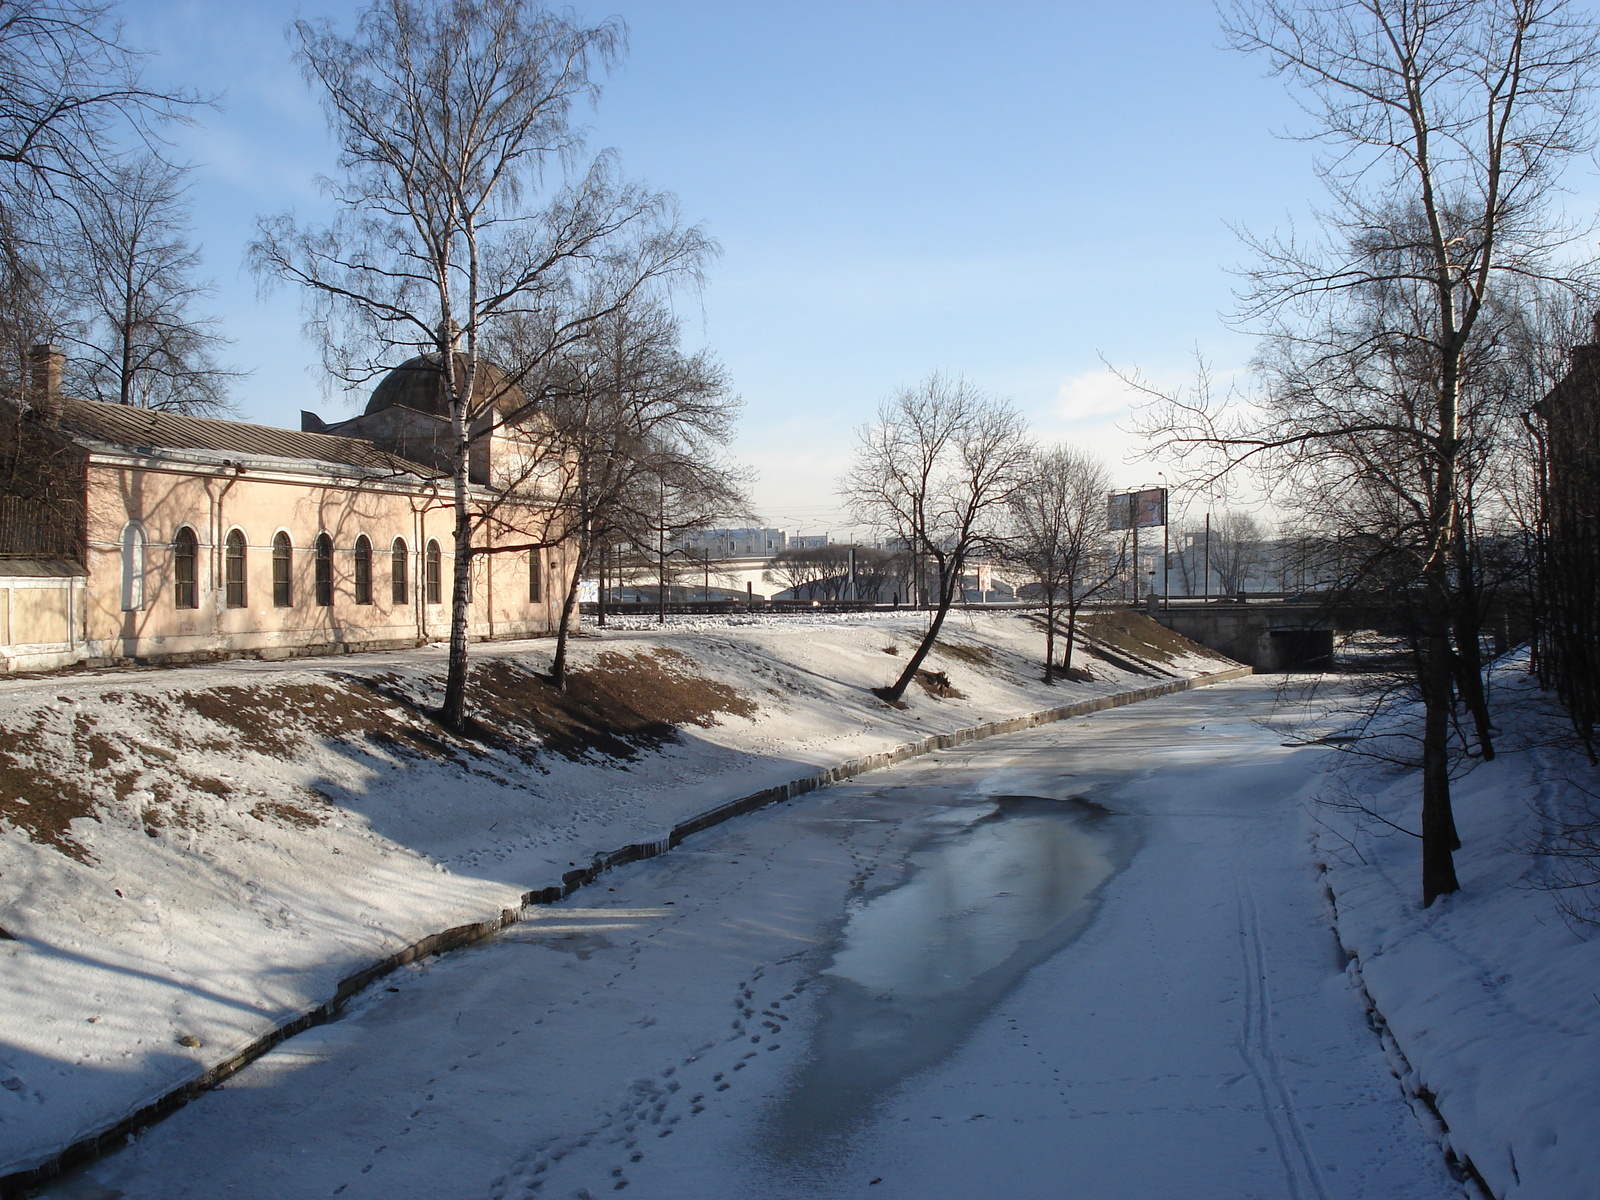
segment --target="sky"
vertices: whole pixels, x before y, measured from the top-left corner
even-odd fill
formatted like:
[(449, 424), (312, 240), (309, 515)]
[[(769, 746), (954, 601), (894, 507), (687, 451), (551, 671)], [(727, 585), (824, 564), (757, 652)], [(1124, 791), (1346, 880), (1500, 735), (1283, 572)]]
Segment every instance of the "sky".
[[(722, 249), (700, 294), (682, 297), (686, 340), (719, 356), (745, 406), (733, 455), (757, 471), (753, 507), (763, 522), (812, 535), (845, 525), (835, 488), (861, 427), (887, 395), (940, 369), (1014, 401), (1043, 442), (1066, 441), (1102, 455), (1118, 486), (1175, 485), (1128, 431), (1131, 397), (1110, 367), (1176, 387), (1191, 376), (1198, 352), (1224, 377), (1247, 367), (1254, 340), (1226, 323), (1237, 266), (1248, 258), (1236, 230), (1271, 231), (1304, 214), (1317, 193), (1310, 147), (1280, 135), (1300, 125), (1300, 112), (1263, 63), (1226, 48), (1212, 7), (1196, 0), (1117, 4), (861, 0), (579, 0), (582, 19), (622, 18), (630, 47), (586, 121), (590, 149), (614, 148), (628, 175), (677, 195), (685, 220), (701, 223)], [(366, 398), (330, 390), (316, 345), (302, 333), (301, 295), (261, 289), (243, 259), (259, 215), (323, 211), (315, 179), (335, 166), (321, 110), (291, 62), (284, 28), (295, 16), (332, 18), (348, 31), (356, 4), (255, 2), (239, 5), (131, 0), (120, 7), (130, 43), (151, 50), (150, 80), (218, 95), (222, 106), (174, 135), (179, 153), (192, 163), (195, 227), (234, 366), (251, 374), (233, 390), (242, 419), (298, 428), (301, 408), (333, 419), (351, 415)]]

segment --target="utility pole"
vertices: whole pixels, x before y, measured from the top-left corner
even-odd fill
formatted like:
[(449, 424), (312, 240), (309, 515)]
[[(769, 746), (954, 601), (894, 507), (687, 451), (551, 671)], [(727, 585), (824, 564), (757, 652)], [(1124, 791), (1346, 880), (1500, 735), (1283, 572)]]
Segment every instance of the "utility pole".
[(1164, 473), (1158, 472), (1158, 476), (1162, 481), (1160, 492), (1160, 513), (1163, 532), (1162, 587), (1162, 607), (1164, 611), (1170, 609), (1169, 565), (1170, 561), (1169, 522), (1169, 492)]
[(658, 533), (658, 624), (664, 626), (666, 613), (666, 558), (665, 537), (666, 533), (665, 512), (665, 483), (663, 478), (660, 482), (658, 514), (659, 518)]
[(1133, 510), (1132, 531), (1132, 570), (1133, 592), (1132, 601), (1135, 606), (1139, 603), (1142, 566), (1139, 554), (1139, 547), (1137, 509)]
[(1211, 515), (1208, 511), (1205, 515), (1203, 592), (1203, 603), (1209, 603), (1210, 563), (1210, 547)]
[(1166, 521), (1167, 514), (1165, 510), (1165, 494), (1164, 492), (1163, 507), (1163, 552), (1162, 575), (1163, 594), (1162, 605), (1163, 610), (1170, 609), (1170, 593), (1169, 578), (1170, 558), (1169, 527)]

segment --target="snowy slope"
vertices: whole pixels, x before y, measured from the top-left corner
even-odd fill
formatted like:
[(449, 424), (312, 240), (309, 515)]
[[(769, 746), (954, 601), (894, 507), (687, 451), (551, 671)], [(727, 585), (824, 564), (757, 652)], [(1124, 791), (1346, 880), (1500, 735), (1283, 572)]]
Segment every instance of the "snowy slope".
[(287, 664), (244, 662), (181, 670), (99, 672), (0, 683), (0, 930), (0, 1176), (34, 1166), (203, 1074), (283, 1023), (331, 999), (340, 980), (433, 932), (495, 918), (603, 850), (657, 838), (687, 816), (849, 758), (995, 719), (1226, 668), (1150, 626), (1143, 634), (1108, 630), (1102, 657), (1084, 657), (1096, 680), (1046, 688), (1035, 679), (1042, 635), (1018, 615), (978, 614), (956, 618), (929, 663), (961, 695), (939, 698), (913, 687), (905, 709), (889, 708), (866, 691), (891, 679), (920, 630), (917, 617), (803, 619), (778, 624), (709, 620), (582, 641), (575, 657), (595, 696), (629, 718), (605, 730), (550, 705), (530, 677), (549, 661), (547, 641), (480, 646), (482, 737), (452, 739), (418, 709), (438, 699), (442, 649)]
[[(1559, 895), (1539, 885), (1553, 881), (1551, 861), (1531, 853), (1544, 827), (1600, 787), (1600, 776), (1581, 754), (1561, 747), (1566, 724), (1553, 702), (1530, 684), (1524, 666), (1503, 671), (1497, 697), (1500, 752), (1494, 761), (1480, 764), (1453, 785), (1454, 810), (1464, 848), (1455, 857), (1462, 891), (1421, 909), (1418, 842), (1348, 807), (1349, 800), (1400, 826), (1415, 829), (1421, 784), (1415, 771), (1383, 769), (1352, 754), (1319, 789), (1324, 801), (1315, 845), (1336, 903), (1339, 938), (1411, 1070), (1408, 1087), (1432, 1100), (1449, 1131), (1448, 1142), (1499, 1200), (1591, 1200), (1600, 1193), (1600, 943), (1593, 930), (1563, 919)], [(1404, 715), (1386, 733), (1405, 734)]]

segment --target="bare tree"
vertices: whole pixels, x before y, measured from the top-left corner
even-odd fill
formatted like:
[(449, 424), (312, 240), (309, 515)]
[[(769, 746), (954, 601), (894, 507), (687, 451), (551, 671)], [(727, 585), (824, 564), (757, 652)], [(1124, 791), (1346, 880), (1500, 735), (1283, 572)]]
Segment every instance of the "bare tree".
[(1081, 606), (1119, 579), (1124, 569), (1124, 554), (1112, 548), (1107, 499), (1111, 486), (1109, 473), (1099, 459), (1065, 445), (1036, 451), (1027, 470), (1028, 483), (1014, 491), (1009, 502), (1011, 525), (1004, 547), (1004, 558), (1036, 579), (1045, 608), (1045, 683), (1055, 682), (1055, 643), (1059, 614), (1064, 608), (1066, 642), (1059, 670), (1070, 673), (1076, 637), (1076, 619)]
[(855, 599), (880, 603), (897, 600), (902, 591), (908, 570), (908, 555), (875, 547), (857, 545), (856, 549), (856, 576)]
[(782, 548), (773, 557), (769, 566), (764, 572), (764, 579), (770, 583), (778, 584), (796, 599), (836, 599), (848, 566), (848, 548), (840, 546)]
[(38, 246), (13, 237), (0, 228), (0, 395), (30, 399), (32, 381), (29, 366), (29, 350), (34, 345), (52, 342), (72, 319), (68, 295), (53, 283), (58, 275), (42, 261)]
[[(764, 574), (765, 581), (790, 592), (795, 599), (855, 600), (885, 602), (887, 596), (900, 594), (890, 589), (904, 589), (909, 557), (873, 547), (841, 544), (829, 544), (817, 547), (782, 549), (773, 556)], [(855, 561), (854, 596), (850, 594), (852, 553)]]
[(1210, 563), (1222, 594), (1233, 595), (1244, 591), (1249, 581), (1262, 567), (1266, 559), (1264, 534), (1260, 525), (1249, 513), (1237, 510), (1228, 510), (1213, 519), (1211, 530)]
[(877, 694), (898, 703), (936, 641), (945, 618), (960, 593), (962, 572), (975, 551), (998, 544), (1008, 503), (1025, 480), (1029, 454), (1024, 422), (1008, 402), (986, 395), (959, 377), (952, 379), (935, 372), (917, 387), (902, 390), (881, 405), (876, 422), (861, 429), (854, 461), (840, 489), (857, 523), (890, 529), (919, 559), (932, 564), (936, 578), (935, 611), (925, 634), (897, 681)]
[(598, 94), (592, 73), (615, 59), (623, 33), (615, 20), (586, 27), (527, 0), (376, 0), (360, 14), (354, 36), (342, 37), (327, 23), (296, 22), (291, 30), (302, 71), (321, 97), (340, 148), (341, 179), (325, 185), (340, 215), (327, 227), (301, 227), (290, 214), (263, 220), (251, 256), (262, 275), (304, 286), (333, 372), (352, 383), (392, 366), (396, 349), (424, 348), (435, 356), (448, 402), (455, 547), (449, 665), (440, 719), (456, 728), (463, 722), (467, 668), (467, 630), (475, 522), (468, 487), (472, 443), (524, 414), (507, 411), (504, 389), (480, 386), (480, 349), (498, 326), (515, 320), (543, 331), (546, 362), (597, 321), (667, 276), (697, 273), (710, 248), (698, 229), (679, 228), (670, 198), (619, 181), (612, 158), (603, 154), (535, 208), (547, 173), (576, 158), (581, 138), (569, 121), (573, 104)]
[(200, 257), (187, 241), (188, 209), (184, 197), (184, 171), (147, 154), (109, 169), (106, 188), (78, 185), (73, 192), (78, 234), (72, 260), (75, 309), (81, 334), (63, 334), (75, 351), (72, 360), (84, 391), (98, 398), (125, 405), (213, 415), (227, 408), (227, 383), (239, 374), (219, 367), (214, 355), (226, 342), (216, 331), (216, 321), (194, 314), (192, 304), (211, 297), (211, 285), (194, 280)]
[(158, 130), (165, 122), (182, 120), (199, 99), (192, 94), (151, 90), (143, 84), (139, 71), (144, 55), (121, 43), (121, 27), (110, 18), (110, 5), (77, 0), (0, 0), (0, 212), (26, 201), (69, 200), (85, 184), (111, 185), (108, 169), (116, 164), (129, 141), (151, 149), (160, 144)]
[[(662, 301), (641, 299), (620, 307), (587, 324), (583, 336), (568, 345), (538, 378), (543, 410), (554, 428), (553, 453), (565, 466), (556, 504), (571, 513), (574, 567), (565, 596), (551, 668), (552, 682), (565, 688), (568, 641), (577, 612), (578, 586), (603, 547), (637, 560), (656, 563), (661, 576), (667, 573), (667, 548), (675, 538), (747, 509), (743, 473), (723, 457), (743, 402), (731, 391), (724, 369), (707, 352), (683, 353), (678, 321)], [(537, 360), (548, 340), (536, 330), (528, 340), (521, 322), (510, 323), (496, 349), (509, 364)]]
[(1584, 106), (1597, 54), (1594, 29), (1564, 0), (1243, 0), (1231, 9), (1227, 29), (1234, 46), (1260, 54), (1296, 84), (1314, 124), (1311, 137), (1334, 148), (1320, 168), (1335, 205), (1320, 215), (1321, 241), (1259, 240), (1240, 315), (1267, 334), (1261, 361), (1265, 389), (1255, 409), (1219, 409), (1205, 388), (1158, 406), (1151, 426), (1159, 445), (1219, 472), (1246, 462), (1264, 467), (1284, 495), (1335, 497), (1381, 536), (1370, 559), (1416, 618), (1415, 685), (1424, 707), (1421, 829), (1423, 902), (1458, 889), (1451, 850), (1458, 844), (1450, 803), (1452, 699), (1461, 682), (1482, 689), (1481, 672), (1462, 669), (1463, 598), (1473, 586), (1463, 573), (1463, 473), (1483, 445), (1475, 440), (1472, 385), (1487, 312), (1525, 281), (1572, 275), (1557, 259), (1572, 235), (1556, 220), (1551, 201), (1562, 165), (1591, 144)]
[(0, 0), (0, 340), (0, 389), (14, 395), (27, 394), (26, 351), (32, 343), (54, 341), (73, 318), (60, 287), (79, 239), (75, 216), (81, 197), (109, 195), (115, 188), (114, 177), (129, 148), (147, 153), (160, 148), (160, 126), (184, 118), (199, 100), (192, 94), (151, 90), (140, 79), (141, 54), (122, 44), (120, 27), (110, 18), (108, 5), (67, 0)]

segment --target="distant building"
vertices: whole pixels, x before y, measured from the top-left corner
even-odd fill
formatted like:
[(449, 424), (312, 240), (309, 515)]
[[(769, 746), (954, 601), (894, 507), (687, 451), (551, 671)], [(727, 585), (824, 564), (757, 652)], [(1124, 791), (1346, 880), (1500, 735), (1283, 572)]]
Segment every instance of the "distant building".
[(676, 540), (676, 545), (684, 549), (705, 552), (717, 558), (737, 559), (742, 558), (769, 558), (787, 546), (788, 538), (786, 531), (773, 528), (744, 528), (702, 530), (685, 535)]

